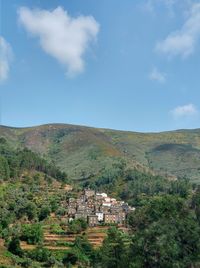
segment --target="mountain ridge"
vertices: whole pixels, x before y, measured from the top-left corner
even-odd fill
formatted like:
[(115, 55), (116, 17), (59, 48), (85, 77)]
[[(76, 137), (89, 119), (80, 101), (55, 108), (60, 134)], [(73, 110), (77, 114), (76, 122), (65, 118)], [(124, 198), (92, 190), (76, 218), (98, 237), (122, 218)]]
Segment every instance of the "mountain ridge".
[(109, 129), (58, 123), (18, 128), (16, 127), (0, 126), (0, 136), (6, 138), (13, 147), (21, 146), (26, 147), (53, 161), (73, 179), (87, 178), (91, 178), (100, 174), (102, 170), (111, 166), (119, 159), (125, 161), (129, 167), (156, 173), (167, 176), (182, 177), (187, 177), (195, 182), (200, 183), (200, 129), (182, 129), (170, 131), (158, 132), (139, 132)]
[(77, 124), (69, 123), (43, 123), (45, 124), (40, 124), (29, 126), (24, 126), (22, 127), (18, 126), (0, 125), (0, 128), (20, 129), (30, 129), (42, 127), (47, 126), (70, 126), (86, 128), (93, 129), (113, 131), (127, 132), (143, 134), (157, 134), (173, 132), (185, 132), (196, 131), (200, 131), (200, 128), (189, 128), (177, 129), (158, 131), (140, 131), (130, 130), (118, 129), (106, 127), (98, 127), (86, 125)]

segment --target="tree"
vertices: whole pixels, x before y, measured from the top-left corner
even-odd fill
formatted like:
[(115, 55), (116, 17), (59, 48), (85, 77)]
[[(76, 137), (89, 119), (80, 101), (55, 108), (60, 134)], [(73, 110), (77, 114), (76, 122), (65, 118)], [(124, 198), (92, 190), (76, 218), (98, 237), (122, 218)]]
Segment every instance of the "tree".
[(28, 202), (25, 208), (25, 212), (27, 215), (29, 220), (33, 220), (37, 215), (37, 208), (35, 204), (36, 203), (30, 202)]
[(20, 241), (18, 237), (12, 237), (11, 240), (8, 245), (8, 250), (12, 253), (21, 257), (23, 254), (23, 252), (20, 246)]
[(45, 219), (50, 215), (51, 211), (49, 207), (47, 206), (42, 206), (42, 207), (39, 214), (39, 221), (41, 221)]
[(200, 226), (200, 186), (198, 186), (198, 189), (197, 187), (196, 191), (193, 196), (192, 201), (192, 207), (194, 208), (196, 216), (197, 216), (197, 220), (198, 220)]
[(76, 254), (74, 252), (70, 251), (71, 252), (66, 252), (68, 253), (64, 256), (63, 261), (63, 263), (65, 267), (71, 267), (68, 265), (75, 265), (78, 260), (78, 258)]
[(9, 179), (10, 175), (10, 171), (7, 159), (3, 156), (0, 156), (0, 180), (5, 180)]
[(87, 238), (83, 236), (77, 236), (74, 243), (74, 246), (77, 248), (85, 255), (89, 258), (93, 258), (94, 254), (94, 251), (91, 244), (89, 242)]
[(72, 221), (68, 224), (68, 232), (71, 233), (79, 233), (86, 230), (88, 226), (87, 222), (84, 219), (80, 218), (81, 219), (76, 219)]
[(199, 260), (200, 242), (200, 228), (195, 217), (193, 212), (189, 208), (187, 204), (184, 200), (175, 196), (163, 196), (161, 197), (154, 197), (148, 200), (150, 201), (143, 207), (136, 210), (135, 214), (131, 216), (131, 222), (129, 219), (129, 223), (134, 233), (130, 250), (130, 263), (131, 267), (145, 267), (152, 268), (157, 267), (161, 268), (182, 267), (188, 267)]
[(128, 263), (128, 258), (127, 249), (123, 240), (123, 236), (122, 232), (117, 229), (116, 227), (113, 227), (108, 230), (108, 234), (106, 239), (104, 241), (99, 253), (100, 259), (100, 263), (102, 267), (109, 268), (120, 268), (125, 267)]
[(43, 238), (43, 232), (42, 228), (40, 224), (25, 224), (27, 225), (22, 225), (22, 228), (21, 235), (20, 239), (24, 241), (27, 241), (28, 244), (37, 244), (41, 242), (42, 242)]
[(50, 251), (48, 249), (41, 247), (37, 247), (37, 248), (33, 250), (29, 253), (29, 257), (37, 261), (42, 262), (46, 262), (50, 259), (51, 255)]

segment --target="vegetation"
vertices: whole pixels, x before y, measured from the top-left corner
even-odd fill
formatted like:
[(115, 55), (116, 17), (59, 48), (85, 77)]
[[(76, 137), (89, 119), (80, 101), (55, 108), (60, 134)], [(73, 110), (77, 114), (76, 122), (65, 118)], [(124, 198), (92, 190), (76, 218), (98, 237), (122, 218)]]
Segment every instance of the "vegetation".
[(22, 225), (21, 235), (20, 238), (22, 241), (26, 241), (29, 244), (38, 244), (42, 242), (43, 238), (43, 233), (42, 228), (40, 224), (25, 224), (27, 225)]
[[(199, 220), (200, 202), (200, 187), (194, 188), (184, 179), (173, 182), (168, 182), (162, 177), (155, 177), (149, 174), (139, 173), (134, 170), (130, 171), (125, 169), (124, 173), (121, 170), (117, 177), (123, 177), (124, 182), (134, 181), (136, 187), (138, 181), (137, 196), (140, 196), (136, 211), (129, 214), (128, 218), (129, 234), (124, 233), (115, 227), (110, 227), (106, 237), (101, 247), (95, 250), (89, 242), (85, 233), (87, 229), (87, 225), (85, 221), (81, 219), (74, 220), (69, 224), (67, 232), (73, 234), (83, 234), (76, 237), (75, 242), (63, 242), (57, 243), (58, 247), (67, 247), (64, 251), (57, 252), (44, 247), (43, 242), (43, 228), (47, 225), (49, 213), (45, 219), (40, 219), (41, 211), (46, 211), (46, 206), (51, 210), (51, 202), (43, 207), (38, 199), (37, 192), (30, 192), (27, 184), (23, 182), (18, 189), (15, 184), (14, 188), (20, 199), (29, 197), (28, 206), (22, 201), (25, 205), (22, 210), (19, 202), (13, 204), (13, 188), (11, 184), (6, 182), (9, 186), (5, 187), (1, 190), (1, 196), (9, 199), (5, 199), (9, 217), (1, 217), (2, 236), (5, 240), (7, 248), (11, 255), (12, 263), (16, 263), (19, 267), (32, 267), (30, 263), (35, 263), (35, 267), (47, 266), (70, 267), (74, 265), (82, 267), (106, 268), (137, 267), (181, 267), (185, 268), (197, 265), (200, 261), (200, 224)], [(54, 222), (50, 228), (52, 234), (67, 235), (60, 224)], [(36, 244), (35, 248), (31, 250), (22, 249), (20, 245), (23, 240), (32, 245)], [(21, 185), (28, 190), (25, 194), (21, 194)], [(25, 214), (30, 223), (23, 224), (23, 219)], [(12, 216), (9, 209), (16, 207)], [(35, 208), (35, 212), (30, 214), (31, 208)], [(14, 219), (18, 221), (10, 226)], [(29, 184), (34, 185), (33, 181), (29, 180)], [(145, 189), (145, 182), (149, 185)], [(39, 195), (41, 198), (41, 191), (40, 189)], [(31, 206), (30, 202), (34, 200)], [(133, 193), (137, 190), (133, 189)], [(161, 181), (159, 185), (159, 178)]]
[(8, 145), (5, 139), (4, 139), (3, 143), (0, 143), (0, 180), (4, 181), (10, 179), (10, 178), (14, 179), (18, 178), (22, 175), (25, 170), (34, 170), (39, 172), (43, 172), (48, 180), (48, 176), (56, 179), (62, 181), (66, 181), (67, 183), (67, 177), (66, 173), (60, 171), (53, 163), (49, 163), (44, 159), (40, 157), (40, 156), (26, 148), (22, 149), (14, 150)]
[[(45, 126), (26, 130), (20, 129), (4, 129), (0, 142), (0, 266), (15, 267), (68, 267), (119, 268), (123, 267), (132, 268), (148, 267), (167, 268), (179, 267), (183, 268), (196, 267), (200, 266), (200, 188), (198, 184), (198, 165), (196, 160), (191, 164), (193, 160), (199, 157), (198, 140), (198, 131), (190, 132), (180, 132), (157, 134), (155, 139), (153, 134), (146, 134), (128, 133), (75, 127), (71, 126)], [(112, 226), (108, 229), (107, 236), (96, 248), (89, 242), (87, 222), (81, 218), (68, 223), (65, 218), (67, 210), (66, 201), (70, 196), (76, 196), (78, 189), (88, 186), (99, 191), (105, 191), (135, 207), (135, 211), (129, 214), (127, 219), (128, 233)], [(71, 176), (73, 170), (73, 179), (78, 179), (75, 190), (69, 194), (65, 189), (65, 184), (69, 181), (67, 175), (57, 167), (56, 163)], [(185, 172), (179, 170), (183, 164), (178, 165), (178, 171), (172, 172), (176, 175), (188, 175), (188, 177), (165, 176), (166, 170), (171, 172), (177, 161), (183, 162), (186, 168)], [(37, 131), (37, 137), (33, 143), (32, 136)], [(160, 175), (154, 173), (149, 167), (159, 171)], [(191, 178), (196, 180), (197, 184), (191, 184)], [(178, 159), (171, 158), (173, 153)], [(28, 144), (30, 149), (22, 147)], [(30, 150), (34, 146), (35, 153)], [(66, 236), (73, 239), (65, 240)], [(63, 238), (58, 242), (57, 237)], [(188, 163), (184, 162), (187, 157)], [(158, 168), (162, 164), (162, 169)]]
[(125, 242), (125, 235), (115, 228), (111, 228), (108, 232), (108, 236), (105, 240), (96, 257), (96, 261), (94, 267), (120, 268), (125, 266), (128, 267), (162, 267), (190, 267), (198, 263), (200, 259), (200, 228), (197, 217), (188, 205), (188, 202), (184, 199), (177, 196), (167, 195), (163, 196), (157, 196), (149, 198), (144, 205), (129, 216), (129, 227), (133, 234), (130, 243)]
[(145, 196), (149, 197), (150, 196), (165, 194), (179, 195), (186, 198), (189, 193), (191, 186), (187, 178), (178, 178), (174, 180), (170, 180), (164, 176), (154, 175), (151, 173), (146, 173), (133, 169), (128, 168), (125, 162), (120, 160), (112, 165), (109, 169), (105, 169), (102, 173), (102, 175), (93, 180), (83, 183), (83, 187), (90, 187), (98, 190), (107, 192), (120, 198), (125, 201), (134, 206), (140, 206), (140, 202), (143, 201)]
[(176, 196), (166, 196), (160, 197), (155, 197), (150, 199), (142, 208), (138, 209), (134, 215), (130, 218), (129, 223), (131, 228), (134, 232), (134, 234), (130, 248), (132, 267), (188, 267), (198, 261), (199, 261), (200, 243), (200, 228), (195, 213), (190, 208), (185, 200)]
[(68, 233), (74, 233), (78, 234), (87, 229), (87, 222), (83, 219), (76, 219), (78, 220), (74, 220), (69, 223), (68, 228)]
[(94, 266), (101, 267), (118, 268), (123, 267), (127, 267), (128, 263), (128, 249), (124, 241), (125, 235), (114, 227), (111, 227), (108, 231), (108, 235), (98, 253), (98, 256)]
[(37, 127), (21, 129), (0, 127), (2, 137), (0, 142), (4, 143), (6, 138), (11, 147), (26, 147), (44, 156), (55, 163), (73, 179), (84, 180), (89, 180), (101, 174), (104, 168), (108, 168), (119, 158), (124, 159), (128, 164), (131, 169), (136, 168), (142, 171), (152, 170), (157, 173), (163, 176), (168, 175), (179, 177), (187, 177), (192, 181), (196, 183), (200, 182), (199, 162), (200, 156), (200, 146), (199, 129), (193, 130), (186, 130), (158, 133), (141, 133), (99, 129), (90, 128), (78, 126), (57, 124), (45, 125)]

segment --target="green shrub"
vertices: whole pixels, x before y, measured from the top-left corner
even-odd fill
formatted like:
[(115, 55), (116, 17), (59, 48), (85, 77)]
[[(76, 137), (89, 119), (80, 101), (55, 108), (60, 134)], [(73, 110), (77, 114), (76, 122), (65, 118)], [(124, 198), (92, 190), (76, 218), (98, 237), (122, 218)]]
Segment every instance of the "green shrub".
[(65, 232), (60, 226), (59, 224), (52, 224), (50, 228), (50, 232), (53, 234), (64, 234)]
[(77, 263), (78, 259), (78, 257), (75, 252), (69, 251), (71, 252), (67, 252), (67, 253), (63, 259), (63, 264), (67, 266), (68, 265), (75, 265)]
[(41, 242), (42, 242), (43, 238), (43, 232), (42, 228), (40, 224), (25, 224), (27, 225), (22, 225), (21, 237), (19, 238), (23, 241), (25, 241), (29, 244), (37, 244)]
[(51, 254), (49, 250), (45, 248), (41, 247), (37, 247), (37, 248), (29, 252), (28, 251), (28, 255), (30, 258), (40, 262), (47, 262), (51, 256)]
[(68, 232), (71, 233), (81, 233), (81, 232), (86, 230), (88, 226), (87, 222), (83, 219), (76, 219), (69, 223), (68, 228)]
[(9, 251), (15, 255), (20, 256), (20, 258), (23, 254), (23, 252), (20, 246), (20, 241), (18, 237), (12, 237), (11, 240), (8, 245), (8, 251)]
[(42, 206), (41, 210), (40, 211), (38, 219), (39, 217), (39, 221), (41, 221), (45, 219), (50, 215), (51, 211), (49, 207), (47, 206)]

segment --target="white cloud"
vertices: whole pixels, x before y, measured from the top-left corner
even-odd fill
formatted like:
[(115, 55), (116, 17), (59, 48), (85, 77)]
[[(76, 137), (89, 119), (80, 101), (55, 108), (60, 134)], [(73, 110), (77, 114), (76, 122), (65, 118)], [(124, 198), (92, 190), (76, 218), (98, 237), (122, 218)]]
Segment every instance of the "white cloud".
[(0, 81), (4, 81), (8, 78), (10, 67), (10, 63), (12, 56), (12, 50), (10, 45), (1, 35), (0, 37)]
[(190, 8), (192, 4), (197, 3), (198, 3), (198, 0), (144, 0), (139, 4), (140, 6), (145, 11), (154, 14), (160, 14), (161, 10), (165, 11), (166, 9), (167, 13), (165, 13), (171, 16), (169, 17), (174, 17), (177, 15), (177, 11), (180, 13), (178, 14), (183, 14)]
[(188, 105), (179, 106), (175, 108), (171, 111), (171, 113), (175, 119), (183, 118), (188, 117), (192, 117), (197, 116), (199, 112), (198, 111), (197, 107), (193, 104), (186, 104)]
[(149, 75), (149, 79), (155, 81), (159, 82), (160, 83), (165, 83), (166, 81), (166, 74), (161, 72), (155, 67), (154, 67), (150, 73)]
[(184, 24), (181, 29), (171, 33), (162, 41), (157, 43), (156, 48), (156, 50), (162, 53), (166, 54), (171, 57), (174, 56), (180, 56), (184, 58), (185, 58), (192, 54), (194, 51), (199, 40), (200, 36), (200, 3), (194, 3), (191, 7), (190, 11), (188, 13), (187, 18)]
[[(175, 11), (173, 10), (176, 3), (180, 1), (180, 0), (145, 0), (143, 4), (141, 5), (143, 9), (143, 10), (151, 13), (155, 13), (157, 10), (158, 12), (160, 11), (159, 8), (162, 7), (166, 8), (168, 10), (169, 14), (171, 14)], [(182, 1), (184, 1), (185, 0), (181, 0)]]
[(67, 70), (67, 74), (71, 76), (75, 75), (82, 72), (84, 68), (85, 63), (83, 57), (90, 43), (95, 40), (99, 31), (99, 25), (96, 21), (92, 16), (85, 16), (71, 17), (62, 7), (58, 7), (52, 11), (46, 10), (32, 10), (26, 7), (21, 7), (18, 12), (20, 21), (27, 31), (36, 37), (39, 37), (40, 44), (43, 50), (48, 54), (52, 56), (65, 66)]

